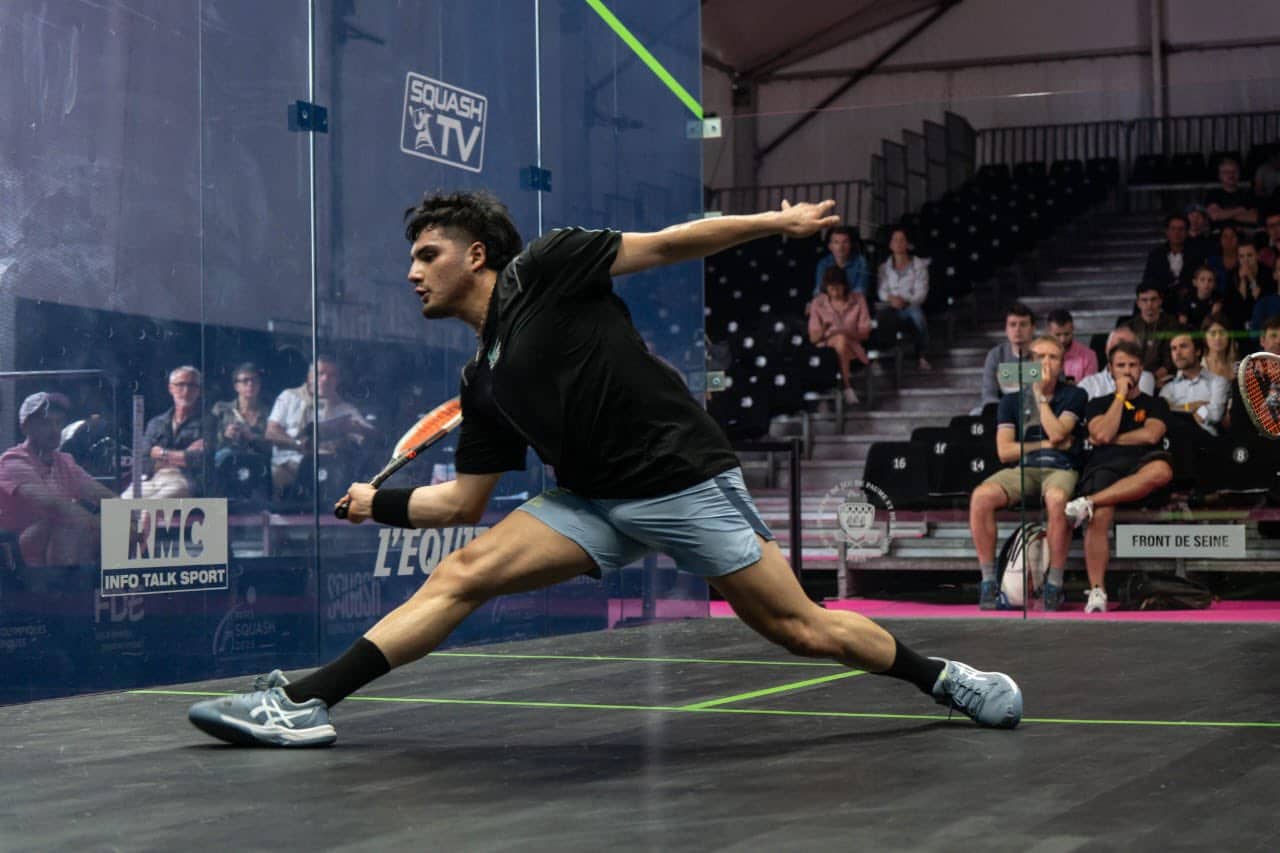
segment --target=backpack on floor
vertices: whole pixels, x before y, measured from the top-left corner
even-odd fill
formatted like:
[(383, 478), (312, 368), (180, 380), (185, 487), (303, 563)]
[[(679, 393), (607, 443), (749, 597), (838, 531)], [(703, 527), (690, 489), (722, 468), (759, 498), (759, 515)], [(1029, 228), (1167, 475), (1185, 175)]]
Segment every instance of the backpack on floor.
[(1022, 607), (1027, 599), (1039, 591), (1047, 576), (1049, 557), (1046, 526), (1038, 522), (1027, 522), (1015, 529), (1003, 544), (996, 564), (1001, 574), (1000, 586), (1009, 604), (1014, 607)]
[(1195, 581), (1169, 573), (1151, 573), (1138, 571), (1130, 573), (1119, 590), (1119, 610), (1158, 610), (1207, 609), (1212, 604), (1212, 595), (1208, 587)]

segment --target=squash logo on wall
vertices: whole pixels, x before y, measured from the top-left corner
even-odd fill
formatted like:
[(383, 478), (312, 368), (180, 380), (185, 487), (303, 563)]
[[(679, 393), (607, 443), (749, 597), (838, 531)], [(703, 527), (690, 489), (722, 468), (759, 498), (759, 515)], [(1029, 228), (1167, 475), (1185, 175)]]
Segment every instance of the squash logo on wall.
[(487, 97), (410, 71), (406, 76), (404, 110), (402, 114), (401, 142), (400, 147), (402, 152), (473, 172), (482, 172), (487, 111)]

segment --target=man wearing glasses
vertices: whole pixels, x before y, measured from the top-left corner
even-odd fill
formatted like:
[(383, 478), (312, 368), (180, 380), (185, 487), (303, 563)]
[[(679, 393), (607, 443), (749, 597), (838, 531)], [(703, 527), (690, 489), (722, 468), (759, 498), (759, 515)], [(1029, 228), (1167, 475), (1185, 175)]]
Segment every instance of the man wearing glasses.
[[(173, 402), (173, 407), (147, 421), (144, 442), (147, 456), (140, 466), (135, 460), (135, 472), (148, 472), (141, 486), (141, 498), (172, 498), (189, 497), (201, 494), (204, 477), (206, 441), (216, 435), (212, 419), (200, 411), (201, 373), (195, 366), (185, 365), (174, 369), (169, 373), (168, 389)], [(133, 497), (130, 490), (125, 492), (124, 497)]]

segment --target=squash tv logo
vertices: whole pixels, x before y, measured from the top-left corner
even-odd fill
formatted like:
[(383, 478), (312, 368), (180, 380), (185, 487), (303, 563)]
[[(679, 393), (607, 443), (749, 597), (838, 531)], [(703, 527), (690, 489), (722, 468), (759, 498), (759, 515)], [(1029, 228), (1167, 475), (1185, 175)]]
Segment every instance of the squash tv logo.
[(481, 172), (483, 164), (484, 143), (488, 106), (485, 96), (410, 71), (406, 76), (400, 147), (402, 152), (473, 172)]

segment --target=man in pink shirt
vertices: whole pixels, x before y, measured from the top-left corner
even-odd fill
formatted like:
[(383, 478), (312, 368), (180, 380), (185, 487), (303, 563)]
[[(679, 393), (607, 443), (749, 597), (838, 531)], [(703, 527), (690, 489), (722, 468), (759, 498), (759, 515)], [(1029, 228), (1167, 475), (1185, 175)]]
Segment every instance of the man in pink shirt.
[(19, 410), (19, 424), (26, 438), (24, 442), (0, 454), (0, 528), (17, 532), (24, 561), (33, 566), (93, 563), (97, 559), (99, 543), (98, 516), (85, 507), (85, 503), (95, 506), (104, 498), (114, 497), (113, 493), (97, 482), (67, 454), (58, 450), (69, 403), (64, 395), (41, 391), (26, 397)]
[(1065, 309), (1057, 309), (1048, 315), (1049, 332), (1062, 344), (1064, 350), (1063, 365), (1063, 375), (1070, 377), (1073, 383), (1078, 384), (1085, 377), (1098, 372), (1098, 362), (1096, 353), (1089, 347), (1074, 339), (1074, 324), (1072, 315)]

